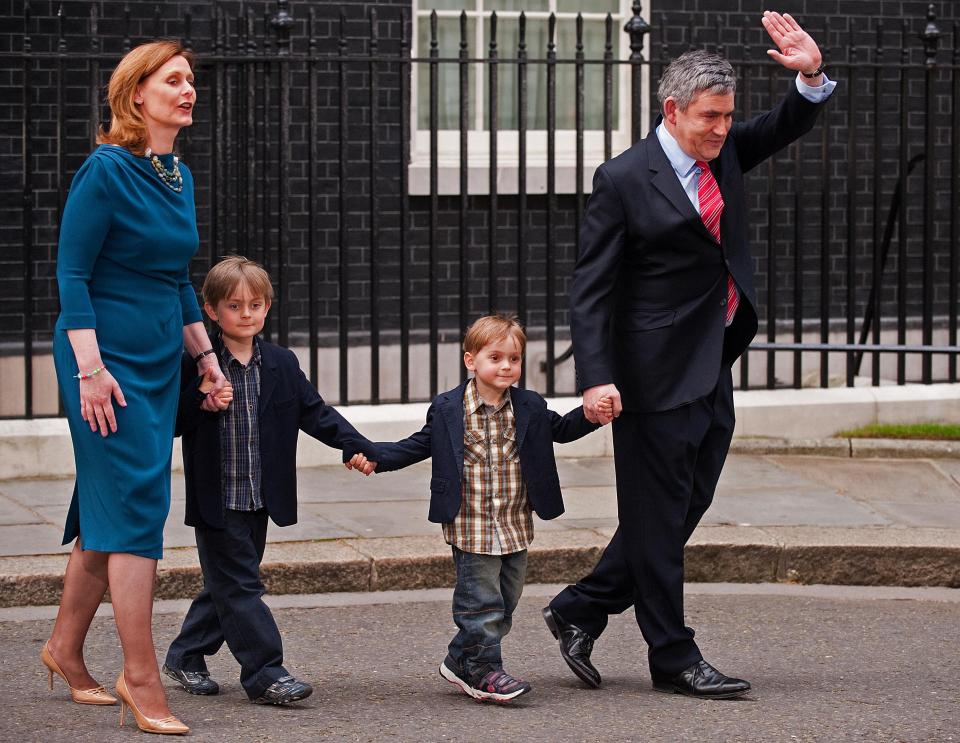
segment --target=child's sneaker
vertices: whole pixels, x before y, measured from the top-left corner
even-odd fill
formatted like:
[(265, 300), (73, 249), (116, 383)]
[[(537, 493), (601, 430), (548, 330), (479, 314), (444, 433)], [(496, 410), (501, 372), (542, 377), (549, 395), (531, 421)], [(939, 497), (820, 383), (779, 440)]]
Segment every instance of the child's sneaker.
[(479, 701), (508, 702), (532, 690), (531, 685), (527, 682), (514, 678), (501, 669), (495, 669), (487, 672), (474, 684), (470, 684), (448, 665), (446, 659), (440, 666), (439, 671), (441, 676), (449, 682), (457, 686), (465, 693)]

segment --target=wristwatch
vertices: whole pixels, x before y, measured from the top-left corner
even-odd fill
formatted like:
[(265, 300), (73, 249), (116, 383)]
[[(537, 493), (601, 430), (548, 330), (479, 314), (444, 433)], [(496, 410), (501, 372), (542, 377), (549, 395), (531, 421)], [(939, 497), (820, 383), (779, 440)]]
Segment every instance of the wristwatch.
[(825, 68), (825, 63), (821, 62), (820, 66), (812, 72), (806, 72), (801, 70), (800, 73), (802, 76), (808, 79), (812, 79), (818, 77), (824, 72)]
[(201, 352), (194, 357), (194, 362), (199, 363), (202, 358), (208, 355), (215, 353), (215, 350), (211, 348)]

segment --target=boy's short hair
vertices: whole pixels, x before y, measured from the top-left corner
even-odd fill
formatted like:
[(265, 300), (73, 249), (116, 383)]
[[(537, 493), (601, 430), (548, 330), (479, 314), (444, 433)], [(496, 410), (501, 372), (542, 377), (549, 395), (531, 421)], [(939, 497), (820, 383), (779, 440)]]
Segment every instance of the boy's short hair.
[(205, 278), (202, 288), (203, 301), (213, 306), (225, 299), (241, 284), (245, 284), (253, 296), (263, 296), (269, 303), (273, 297), (273, 287), (268, 273), (259, 263), (239, 255), (229, 255), (224, 257), (210, 269)]
[(484, 347), (492, 343), (511, 336), (518, 344), (521, 355), (525, 352), (526, 338), (524, 330), (516, 316), (504, 314), (496, 314), (481, 317), (469, 326), (465, 334), (463, 342), (463, 351), (475, 355)]

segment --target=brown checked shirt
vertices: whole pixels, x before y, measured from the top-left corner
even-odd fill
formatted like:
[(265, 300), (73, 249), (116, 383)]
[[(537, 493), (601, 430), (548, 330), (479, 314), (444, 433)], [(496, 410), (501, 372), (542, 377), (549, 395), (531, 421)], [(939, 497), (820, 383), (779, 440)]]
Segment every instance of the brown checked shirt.
[(509, 389), (497, 407), (485, 404), (477, 391), (475, 380), (465, 386), (463, 405), (464, 417), (464, 460), (461, 508), (454, 522), (442, 524), (445, 541), (465, 552), (481, 554), (509, 554), (526, 549), (533, 538), (532, 509), (528, 501), (520, 467), (519, 454), (516, 444), (516, 427)]

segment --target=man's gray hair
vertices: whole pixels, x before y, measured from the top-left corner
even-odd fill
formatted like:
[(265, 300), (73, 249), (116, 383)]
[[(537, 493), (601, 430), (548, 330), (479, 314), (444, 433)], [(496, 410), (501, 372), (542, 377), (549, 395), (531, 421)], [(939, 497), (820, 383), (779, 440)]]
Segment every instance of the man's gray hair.
[(681, 111), (685, 111), (698, 93), (706, 91), (717, 96), (736, 92), (736, 78), (732, 65), (724, 58), (717, 54), (703, 50), (687, 51), (668, 65), (661, 78), (657, 94), (661, 109), (665, 100), (669, 97), (673, 97)]

